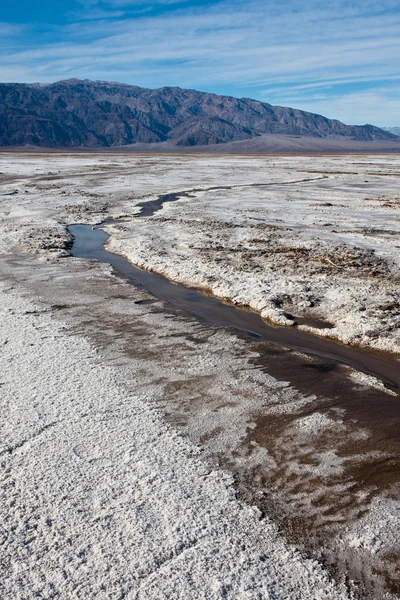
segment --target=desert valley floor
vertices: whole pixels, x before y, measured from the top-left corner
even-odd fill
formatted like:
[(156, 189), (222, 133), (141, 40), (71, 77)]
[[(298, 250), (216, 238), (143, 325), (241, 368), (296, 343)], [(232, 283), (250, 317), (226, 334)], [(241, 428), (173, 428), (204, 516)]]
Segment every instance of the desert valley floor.
[[(55, 153), (4, 153), (0, 155), (0, 355), (2, 522), (0, 597), (7, 599), (134, 599), (327, 600), (400, 598), (400, 155), (306, 156), (258, 156)], [(106, 239), (106, 250), (140, 268), (150, 282), (142, 284), (97, 258), (94, 239)]]

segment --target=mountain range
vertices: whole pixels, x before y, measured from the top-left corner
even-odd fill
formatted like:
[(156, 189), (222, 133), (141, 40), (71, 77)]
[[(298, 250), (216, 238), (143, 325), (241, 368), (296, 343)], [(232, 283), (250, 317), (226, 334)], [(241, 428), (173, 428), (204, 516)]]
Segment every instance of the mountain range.
[(315, 114), (296, 109), (277, 106), (247, 98), (235, 98), (173, 87), (164, 87), (156, 90), (112, 82), (71, 79), (48, 84), (0, 83), (0, 147), (30, 146), (52, 148), (111, 148), (137, 144), (155, 144), (163, 142), (179, 147), (219, 145), (269, 135), (281, 135), (342, 140), (347, 139), (361, 142), (378, 141), (399, 141), (398, 137), (373, 125), (353, 126)]

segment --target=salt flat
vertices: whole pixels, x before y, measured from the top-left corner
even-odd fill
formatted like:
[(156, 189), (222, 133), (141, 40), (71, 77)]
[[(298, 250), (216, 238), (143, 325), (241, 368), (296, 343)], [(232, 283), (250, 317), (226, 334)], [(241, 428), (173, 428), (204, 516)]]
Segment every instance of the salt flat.
[[(304, 384), (304, 357), (270, 354), (227, 331), (209, 327), (174, 310), (116, 277), (108, 267), (69, 257), (68, 223), (100, 223), (104, 218), (126, 216), (123, 223), (106, 228), (111, 235), (108, 247), (127, 256), (132, 262), (241, 305), (248, 305), (272, 322), (289, 326), (297, 319), (302, 327), (346, 342), (399, 353), (399, 157), (297, 157), (106, 155), (6, 155), (0, 155), (2, 322), (2, 359), (4, 538), (1, 556), (7, 575), (3, 580), (3, 597), (140, 598), (347, 598), (359, 592), (354, 579), (361, 579), (363, 597), (398, 597), (399, 446), (393, 437), (353, 410), (355, 404), (369, 398), (389, 407), (397, 398), (372, 388), (367, 378), (346, 370), (318, 376)], [(138, 203), (180, 190), (191, 192), (147, 219), (136, 219)], [(317, 561), (318, 552), (335, 566), (336, 584)], [(388, 409), (387, 432), (396, 431)], [(292, 525), (279, 532), (275, 524), (291, 521)], [(341, 389), (341, 402), (333, 398), (332, 388)], [(299, 531), (307, 541), (302, 547)]]
[[(299, 317), (326, 320), (330, 330), (319, 330), (318, 334), (336, 338), (343, 342), (400, 353), (400, 317), (399, 290), (400, 234), (399, 159), (392, 158), (389, 165), (379, 158), (371, 164), (371, 159), (301, 159), (297, 157), (288, 159), (257, 159), (250, 170), (233, 158), (232, 170), (236, 175), (236, 185), (229, 178), (220, 185), (231, 185), (231, 189), (214, 189), (193, 193), (193, 199), (167, 205), (158, 216), (156, 229), (152, 219), (146, 223), (135, 221), (113, 231), (109, 249), (123, 253), (136, 264), (166, 275), (171, 279), (203, 288), (236, 304), (249, 306), (274, 323), (290, 325)], [(241, 183), (241, 168), (256, 185)]]

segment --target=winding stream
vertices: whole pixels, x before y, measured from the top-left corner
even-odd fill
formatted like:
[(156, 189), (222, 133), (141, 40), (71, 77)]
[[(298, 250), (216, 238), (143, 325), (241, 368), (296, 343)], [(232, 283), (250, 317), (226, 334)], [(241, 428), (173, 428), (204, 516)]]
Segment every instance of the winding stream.
[[(388, 388), (400, 394), (400, 372), (399, 363), (390, 356), (343, 345), (339, 343), (304, 332), (295, 327), (287, 328), (270, 326), (256, 313), (227, 304), (222, 301), (180, 284), (176, 284), (159, 275), (136, 267), (123, 257), (105, 250), (104, 245), (109, 237), (101, 228), (93, 228), (87, 225), (72, 225), (68, 228), (74, 239), (71, 254), (75, 257), (96, 260), (100, 262), (110, 264), (116, 272), (145, 289), (156, 297), (202, 320), (207, 324), (232, 328), (257, 339), (261, 342), (268, 342), (277, 346), (292, 349), (327, 361), (349, 366), (358, 371), (377, 377)], [(160, 208), (160, 199), (157, 206), (153, 205), (153, 210)]]

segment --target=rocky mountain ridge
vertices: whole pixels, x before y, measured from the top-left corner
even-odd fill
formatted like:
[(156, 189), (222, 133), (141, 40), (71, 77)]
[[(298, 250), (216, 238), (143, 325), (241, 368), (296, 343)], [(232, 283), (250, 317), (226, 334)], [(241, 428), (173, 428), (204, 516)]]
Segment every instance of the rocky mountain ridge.
[(331, 139), (345, 139), (362, 141), (385, 140), (398, 140), (393, 134), (371, 125), (357, 126), (345, 125), (339, 121), (296, 109), (277, 106), (247, 98), (235, 98), (173, 87), (166, 87), (154, 90), (125, 84), (97, 81), (71, 79), (49, 84), (0, 83), (0, 146), (20, 146), (29, 145), (54, 148), (62, 147), (105, 148), (141, 143), (170, 142), (177, 146), (205, 146), (250, 139), (265, 134), (279, 134)]

